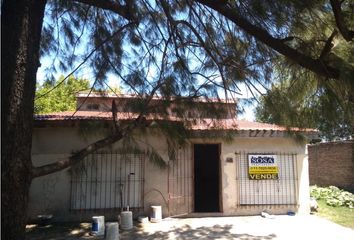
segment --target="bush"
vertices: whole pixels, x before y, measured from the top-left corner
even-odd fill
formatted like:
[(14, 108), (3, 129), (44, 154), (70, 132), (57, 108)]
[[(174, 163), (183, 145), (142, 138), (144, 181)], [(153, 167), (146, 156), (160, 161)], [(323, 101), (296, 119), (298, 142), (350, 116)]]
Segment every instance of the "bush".
[(325, 200), (326, 204), (330, 206), (336, 207), (341, 206), (345, 207), (354, 208), (354, 194), (351, 193), (340, 189), (334, 186), (330, 186), (325, 188), (314, 185), (310, 187), (310, 193), (311, 197), (313, 197), (317, 200)]

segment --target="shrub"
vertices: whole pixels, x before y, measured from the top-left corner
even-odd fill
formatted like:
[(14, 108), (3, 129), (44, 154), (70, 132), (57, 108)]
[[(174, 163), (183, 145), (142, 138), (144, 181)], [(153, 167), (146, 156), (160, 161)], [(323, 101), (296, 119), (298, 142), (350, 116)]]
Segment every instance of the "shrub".
[(351, 193), (340, 189), (334, 186), (325, 187), (319, 187), (315, 185), (310, 187), (310, 193), (311, 197), (313, 197), (317, 200), (323, 200), (325, 201), (327, 205), (335, 207), (341, 206), (345, 207), (354, 208), (354, 194)]

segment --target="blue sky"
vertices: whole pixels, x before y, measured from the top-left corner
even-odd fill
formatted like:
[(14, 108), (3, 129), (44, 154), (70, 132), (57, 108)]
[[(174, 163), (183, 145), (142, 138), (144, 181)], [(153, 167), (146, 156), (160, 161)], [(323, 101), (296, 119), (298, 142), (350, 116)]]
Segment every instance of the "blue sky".
[[(49, 67), (53, 64), (53, 56), (46, 56), (41, 58), (41, 66), (38, 70), (37, 75), (37, 81), (40, 85), (43, 81), (47, 79), (46, 72), (45, 74), (45, 69)], [(95, 79), (92, 70), (87, 66), (84, 65), (80, 67), (79, 71), (73, 74), (77, 77), (94, 80)], [(252, 98), (254, 94), (258, 94), (254, 90), (252, 95), (251, 91), (243, 84), (239, 84), (238, 86), (240, 89), (240, 95), (233, 96), (236, 98)], [(240, 119), (254, 120), (255, 118), (253, 111), (255, 106), (244, 106), (245, 113), (237, 117)], [(108, 74), (107, 79), (107, 84), (112, 87), (124, 86), (118, 76), (112, 74)], [(55, 73), (53, 71), (49, 71), (56, 80), (61, 75), (65, 76), (71, 72), (78, 64), (74, 63), (72, 67), (65, 72), (63, 71)], [(72, 54), (80, 56), (88, 49), (84, 49), (85, 44), (80, 44), (75, 50), (76, 51)], [(53, 24), (51, 20), (45, 17), (45, 23), (50, 25)], [(63, 39), (59, 40), (61, 47), (64, 47)], [(223, 91), (221, 88), (219, 92), (220, 97), (223, 97)], [(84, 32), (84, 37), (85, 41), (89, 41), (89, 39)], [(58, 61), (54, 62), (54, 64), (58, 70)], [(123, 90), (124, 93), (124, 87)]]
[[(38, 69), (37, 76), (37, 82), (42, 83), (46, 78), (45, 72), (44, 71), (45, 67), (51, 64), (50, 58), (46, 57), (41, 60), (41, 62), (42, 66)], [(245, 110), (244, 114), (241, 115), (237, 118), (241, 119), (245, 119), (250, 121), (254, 121), (255, 117), (253, 112), (254, 110), (254, 106), (248, 106), (244, 108)], [(253, 98), (252, 94), (248, 88), (244, 85), (240, 83), (239, 87), (241, 90), (241, 95), (238, 95), (237, 98)], [(114, 75), (109, 73), (107, 81), (108, 85), (112, 87), (119, 86), (121, 85), (120, 80)], [(82, 71), (83, 73), (78, 77), (88, 78), (89, 80), (92, 76), (88, 68), (87, 71)], [(60, 75), (64, 75), (67, 73), (58, 73), (54, 75), (57, 80)]]

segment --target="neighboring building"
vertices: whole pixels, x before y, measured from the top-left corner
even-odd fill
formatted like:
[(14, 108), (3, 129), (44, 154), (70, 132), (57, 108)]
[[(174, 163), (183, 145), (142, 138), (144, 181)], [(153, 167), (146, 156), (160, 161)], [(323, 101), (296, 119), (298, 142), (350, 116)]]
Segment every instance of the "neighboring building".
[[(194, 120), (186, 125), (191, 134), (186, 144), (182, 146), (171, 146), (161, 132), (136, 130), (133, 134), (142, 148), (148, 146), (154, 148), (167, 164), (167, 168), (162, 169), (148, 159), (151, 155), (123, 147), (122, 140), (87, 157), (79, 166), (33, 180), (30, 192), (29, 215), (32, 220), (39, 214), (53, 214), (56, 221), (88, 220), (92, 215), (103, 214), (108, 218), (116, 218), (122, 206), (128, 206), (137, 214), (148, 214), (151, 205), (161, 205), (163, 209), (163, 216), (173, 216), (186, 214), (199, 216), (206, 213), (214, 215), (253, 215), (265, 210), (274, 214), (284, 214), (290, 211), (301, 213), (309, 213), (309, 186), (308, 163), (305, 143), (299, 143), (290, 137), (286, 128), (279, 126), (236, 119), (236, 107), (234, 102), (195, 100), (189, 109), (185, 110), (182, 114)], [(94, 132), (91, 127), (101, 124), (110, 125), (112, 121), (112, 100), (117, 107), (117, 115), (121, 124), (126, 124), (136, 116), (133, 106), (138, 106), (136, 97), (127, 95), (116, 96), (95, 94), (88, 97), (77, 94), (78, 111), (48, 114), (35, 116), (35, 125), (33, 137), (32, 157), (34, 164), (38, 166), (59, 160), (103, 137), (102, 128), (97, 127)], [(178, 107), (186, 102), (173, 99), (176, 104), (170, 104), (166, 111), (157, 106), (167, 100), (155, 98), (150, 102), (154, 110), (147, 114), (146, 119), (152, 126), (154, 121), (164, 121), (169, 124), (181, 124), (181, 114)], [(220, 119), (213, 119), (207, 114), (202, 114), (197, 109), (204, 105), (222, 109)], [(305, 135), (309, 138), (317, 137), (317, 132), (309, 129), (292, 129)]]
[(319, 143), (308, 146), (309, 167), (310, 181), (310, 185), (327, 186), (335, 186), (354, 192), (354, 140), (348, 140), (346, 141), (340, 141)]

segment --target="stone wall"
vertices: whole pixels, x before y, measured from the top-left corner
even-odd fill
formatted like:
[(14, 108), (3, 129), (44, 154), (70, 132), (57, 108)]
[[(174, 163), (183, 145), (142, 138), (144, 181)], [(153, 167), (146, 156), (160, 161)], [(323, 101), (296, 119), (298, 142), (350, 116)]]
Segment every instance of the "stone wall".
[(327, 186), (333, 185), (347, 190), (354, 191), (354, 141), (352, 140), (350, 141), (340, 141), (336, 142), (320, 143), (308, 146), (309, 167), (310, 181), (310, 185)]

